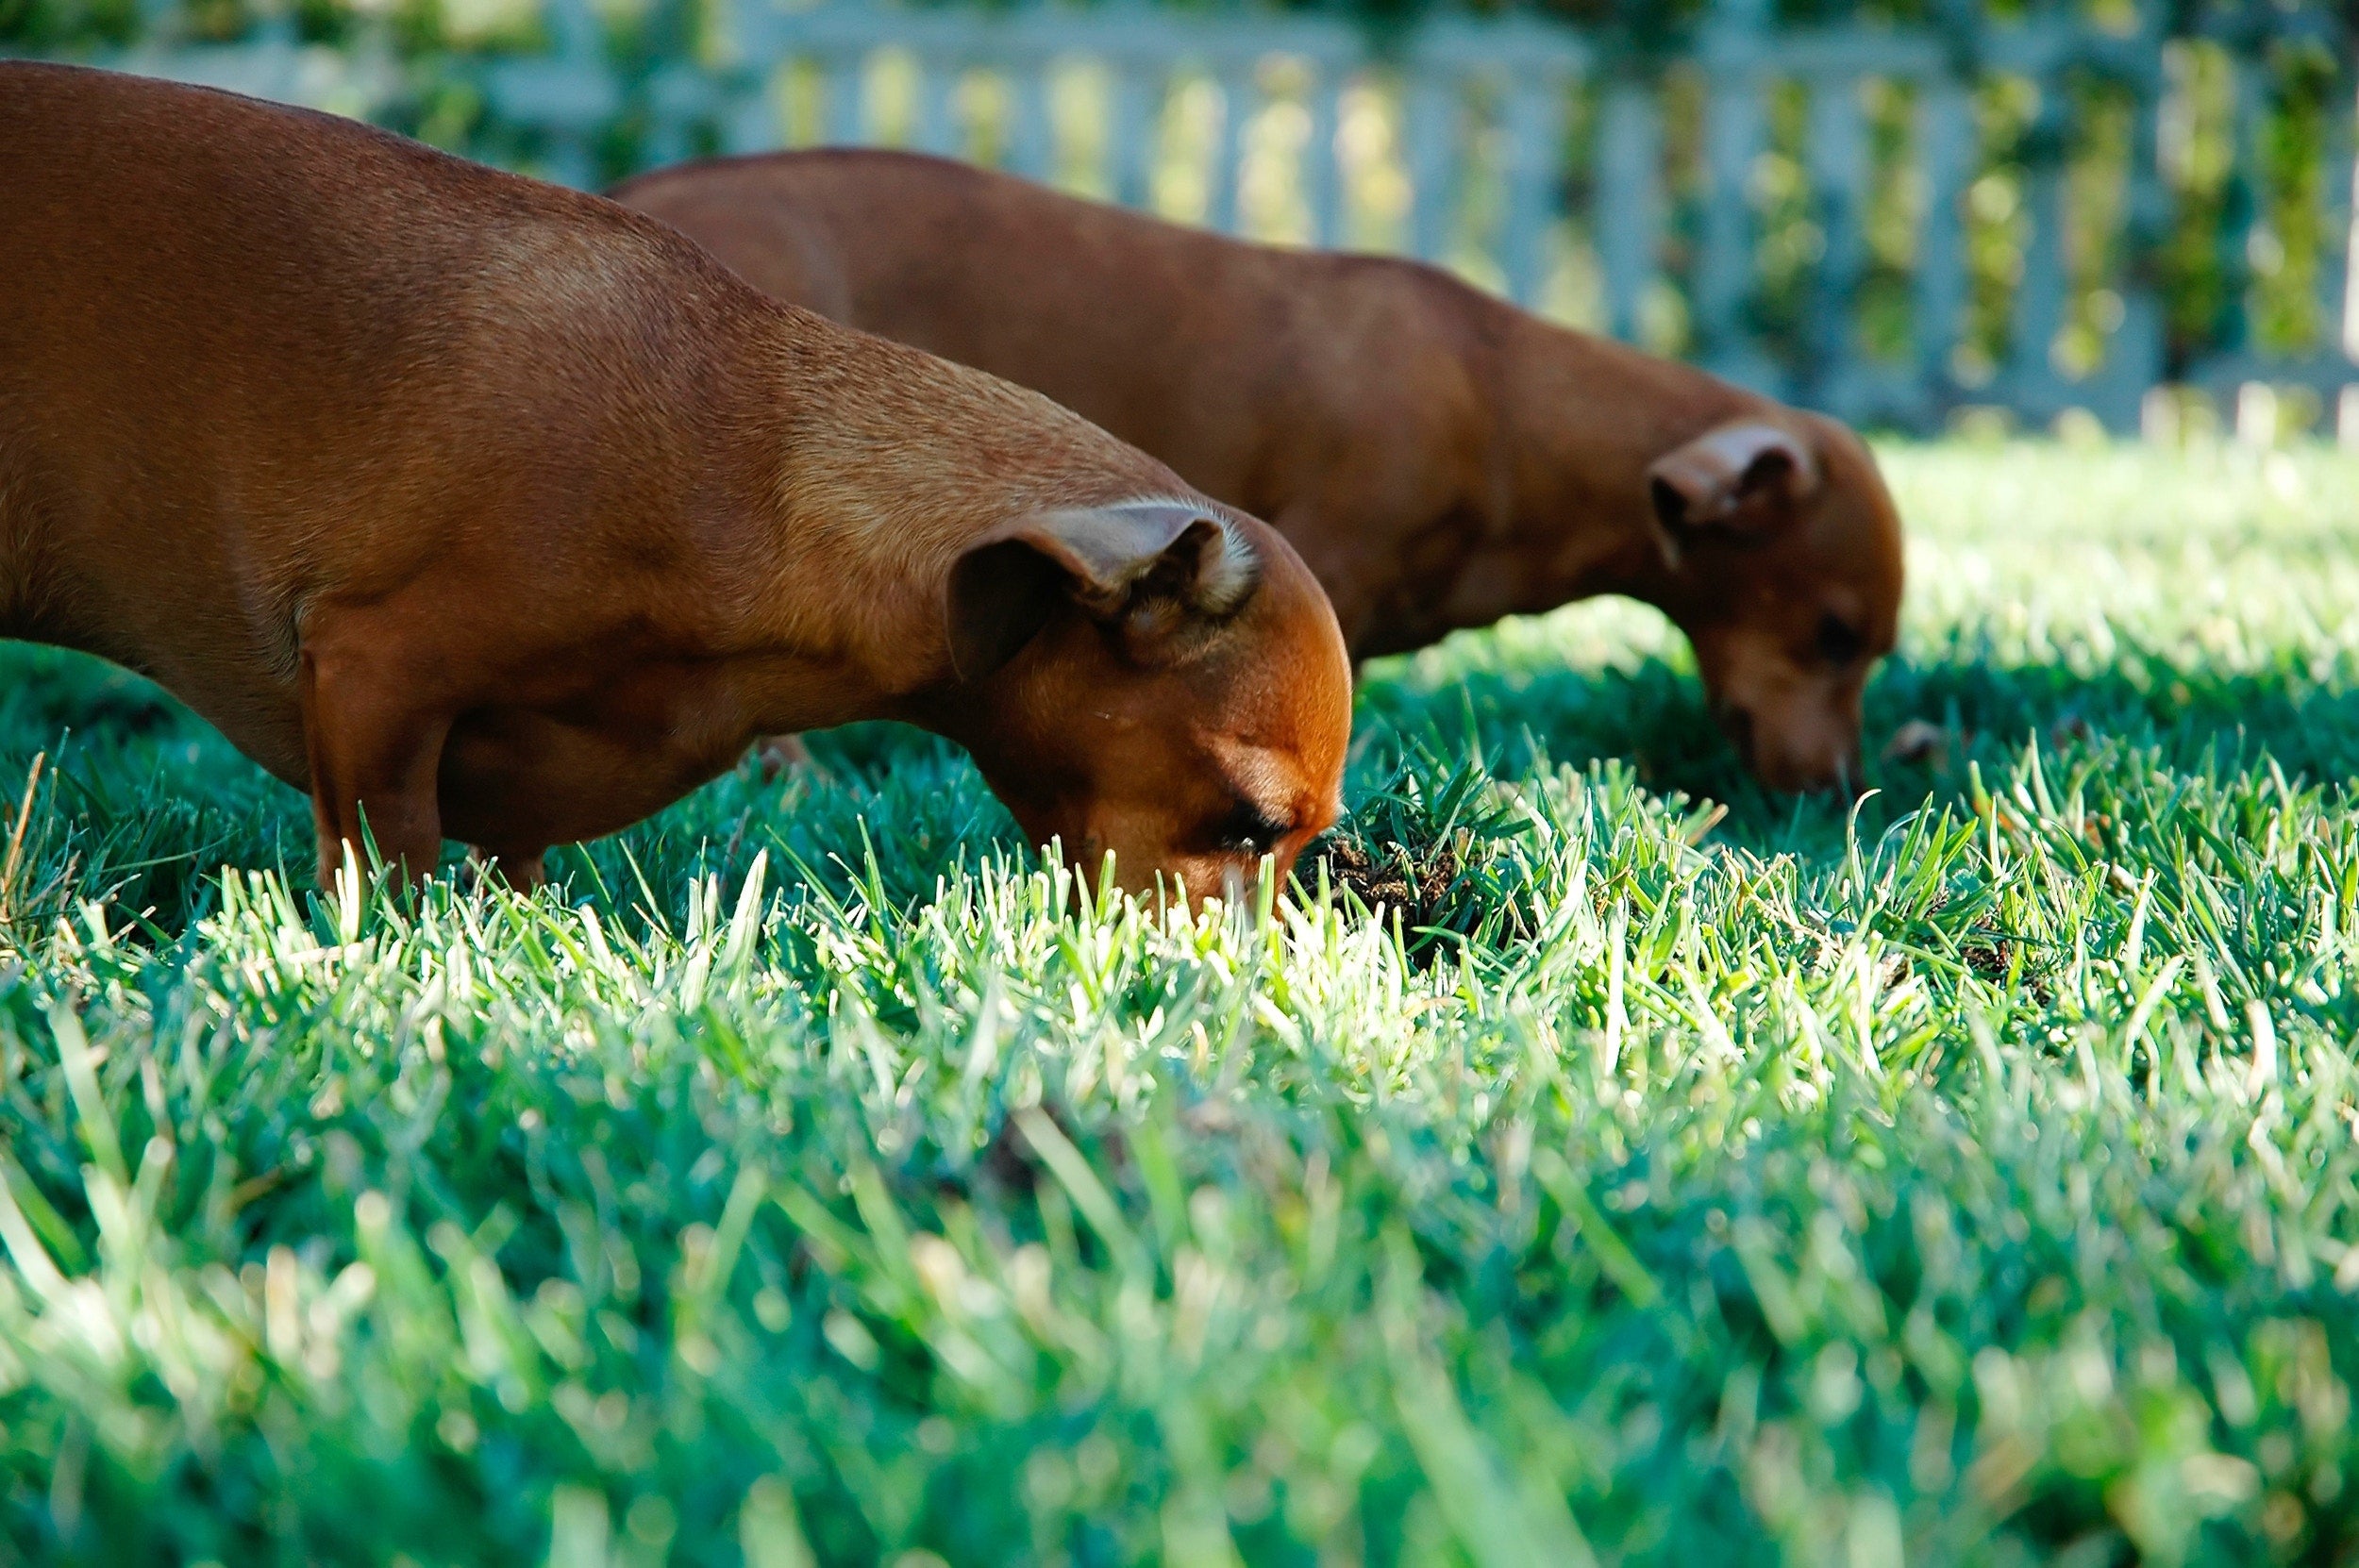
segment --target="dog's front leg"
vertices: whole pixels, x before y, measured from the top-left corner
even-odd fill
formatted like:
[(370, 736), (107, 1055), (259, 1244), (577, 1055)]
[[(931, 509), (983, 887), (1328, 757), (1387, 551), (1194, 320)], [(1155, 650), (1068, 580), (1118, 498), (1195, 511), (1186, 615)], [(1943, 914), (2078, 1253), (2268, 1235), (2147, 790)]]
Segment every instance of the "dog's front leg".
[(477, 845), (472, 847), (471, 858), (478, 876), (495, 876), (518, 892), (530, 892), (546, 883), (546, 846), (516, 847), (494, 847)]
[(410, 672), (382, 652), (342, 640), (302, 649), (300, 698), (317, 835), (320, 886), (331, 889), (348, 844), (359, 859), (366, 831), (388, 866), (413, 883), (430, 876), (439, 862), (442, 840), (436, 775), (450, 720), (447, 707), (426, 700)]

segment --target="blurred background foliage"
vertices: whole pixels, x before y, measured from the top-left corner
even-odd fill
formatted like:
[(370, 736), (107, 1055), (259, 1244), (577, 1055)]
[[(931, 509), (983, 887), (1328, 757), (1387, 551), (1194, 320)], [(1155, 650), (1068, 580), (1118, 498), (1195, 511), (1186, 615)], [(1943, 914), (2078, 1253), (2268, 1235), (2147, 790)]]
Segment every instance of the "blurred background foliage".
[[(1603, 97), (1614, 83), (1641, 79), (1657, 94), (1665, 223), (1633, 336), (1656, 352), (1713, 359), (1697, 321), (1705, 227), (1715, 203), (1705, 131), (1711, 87), (1699, 52), (1707, 28), (1857, 26), (1942, 39), (1973, 105), (1976, 172), (1959, 205), (1969, 284), (1948, 375), (1969, 400), (2025, 353), (2016, 306), (2047, 184), (2062, 182), (2066, 306), (2047, 359), (2073, 379), (2101, 367), (2132, 292), (2151, 290), (2162, 319), (2164, 380), (2183, 381), (2224, 356), (2300, 357), (2330, 348), (2341, 333), (2331, 279), (2348, 242), (2353, 6), (2343, 0), (1168, 0), (1167, 10), (1211, 15), (1312, 13), (1353, 18), (1369, 27), (1376, 68), (1345, 92), (1338, 125), (1351, 248), (1409, 248), (1402, 95), (1381, 72), (1391, 42), (1434, 17), (1525, 13), (1577, 28), (1601, 63), (1566, 105), (1561, 209), (1543, 309), (1574, 326), (1604, 328), (1596, 162)], [(396, 129), (501, 164), (547, 175), (548, 127), (500, 118), (481, 84), (485, 61), (551, 49), (551, 20), (539, 0), (0, 0), (0, 52), (92, 56), (269, 40), (366, 58), (377, 82), (367, 112)], [(1811, 165), (1812, 84), (1791, 76), (1771, 83), (1766, 139), (1748, 178), (1755, 263), (1742, 325), (1761, 353), (1790, 367), (1830, 349), (1814, 326), (1829, 239)], [(1919, 86), (1901, 76), (1865, 75), (1857, 82), (1869, 173), (1855, 287), (1857, 353), (1869, 362), (1905, 362), (1922, 327), (1914, 278), (1929, 207)], [(648, 88), (663, 71), (728, 64), (731, 8), (782, 0), (591, 0), (607, 59), (627, 91), (592, 141), (590, 175), (610, 180), (716, 142), (663, 147), (651, 132)], [(1297, 169), (1313, 125), (1309, 84), (1280, 58), (1263, 70), (1242, 148), (1240, 224), (1254, 238), (1300, 242), (1312, 230)], [(1503, 285), (1488, 248), (1501, 223), (1503, 140), (1495, 106), (1463, 105), (1466, 165), (1446, 259), (1478, 285)], [(1154, 205), (1168, 217), (1205, 219), (1204, 178), (1178, 164), (1211, 152), (1226, 107), (1214, 82), (1178, 75), (1164, 95)], [(1077, 58), (1052, 73), (1062, 185), (1100, 195), (1108, 86), (1103, 67)], [(2087, 65), (2044, 82), (1983, 63), (1994, 35), (2026, 22), (2084, 28), (2093, 45)], [(993, 162), (1003, 153), (1011, 96), (1005, 80), (982, 70), (961, 87), (971, 157)], [(789, 61), (774, 84), (786, 142), (797, 145), (827, 134), (817, 71)], [(2138, 88), (2102, 46), (2140, 37), (2161, 50), (2155, 116), (2142, 125)], [(868, 62), (865, 92), (889, 123), (912, 65), (887, 47)], [(2296, 432), (2331, 414), (2314, 391), (2291, 390), (2278, 417)], [(1007, 8), (1011, 0), (917, 0), (929, 7)], [(890, 123), (868, 127), (882, 142), (906, 133)], [(2143, 192), (2140, 168), (2157, 170), (2157, 190)], [(1083, 11), (1151, 0), (1096, 0)]]

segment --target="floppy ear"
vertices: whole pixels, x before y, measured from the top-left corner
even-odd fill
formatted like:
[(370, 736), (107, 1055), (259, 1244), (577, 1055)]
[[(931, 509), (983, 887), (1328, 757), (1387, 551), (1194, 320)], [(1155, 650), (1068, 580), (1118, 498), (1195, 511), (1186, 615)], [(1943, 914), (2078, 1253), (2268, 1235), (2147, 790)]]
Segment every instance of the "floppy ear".
[(1738, 538), (1758, 538), (1791, 519), (1796, 504), (1816, 490), (1821, 476), (1815, 458), (1796, 435), (1770, 424), (1741, 421), (1716, 427), (1657, 460), (1648, 471), (1649, 497), (1666, 559), (1676, 567), (1680, 546), (1707, 528)]
[(1226, 618), (1242, 605), (1259, 580), (1259, 564), (1236, 530), (1209, 509), (1175, 502), (1136, 502), (1037, 514), (996, 528), (959, 559), (949, 576), (946, 613), (953, 664), (962, 680), (979, 681), (1004, 666), (1039, 632), (1062, 596), (1102, 624), (1118, 626), (1134, 652), (1189, 626)]

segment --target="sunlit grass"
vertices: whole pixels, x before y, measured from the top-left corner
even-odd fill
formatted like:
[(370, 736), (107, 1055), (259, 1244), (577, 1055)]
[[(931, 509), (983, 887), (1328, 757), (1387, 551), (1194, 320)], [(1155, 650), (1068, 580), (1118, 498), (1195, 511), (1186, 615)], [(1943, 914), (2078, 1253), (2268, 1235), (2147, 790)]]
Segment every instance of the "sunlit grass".
[(1588, 605), (1381, 666), (1365, 691), (1349, 818), (1292, 893), (1197, 917), (1071, 894), (949, 748), (886, 728), (824, 738), (826, 777), (766, 785), (750, 765), (636, 831), (560, 859), (560, 890), (532, 900), (441, 885), (417, 901), (316, 897), (305, 807), (138, 681), (52, 654), (0, 649), (0, 854), (35, 752), (47, 752), (0, 912), (0, 1553), (80, 1561), (1016, 1562), (2331, 1562), (2354, 1541), (2355, 923), (2359, 923), (2359, 569), (2349, 532), (2359, 461), (2332, 456), (1945, 447), (1886, 454), (1915, 531), (1903, 646), (1870, 693), (1872, 795), (1855, 810), (1759, 794), (1711, 734), (1681, 643), (1650, 611)]

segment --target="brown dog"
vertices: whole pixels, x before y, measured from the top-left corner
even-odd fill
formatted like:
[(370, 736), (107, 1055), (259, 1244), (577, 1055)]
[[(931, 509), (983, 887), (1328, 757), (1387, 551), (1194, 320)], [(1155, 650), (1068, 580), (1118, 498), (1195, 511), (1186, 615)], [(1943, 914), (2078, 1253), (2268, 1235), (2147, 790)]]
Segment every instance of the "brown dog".
[(756, 733), (882, 715), (914, 721), (965, 744), (1026, 828), (1142, 887), (1160, 874), (1215, 893), (1273, 853), (1280, 871), (1333, 817), (1349, 722), (1349, 666), (1332, 613), (1308, 570), (1277, 534), (1190, 492), (1164, 467), (1033, 393), (764, 299), (670, 229), (602, 200), (493, 172), (353, 123), (218, 93), (74, 68), (0, 63), (0, 633), (89, 650), (156, 676), (271, 772), (312, 793), (325, 879), (366, 825), (390, 862), (427, 872), (448, 833), (531, 882), (548, 845), (621, 828), (734, 762)]
[(1903, 576), (1899, 519), (1870, 456), (1850, 431), (1680, 365), (1554, 326), (1417, 263), (1247, 245), (945, 160), (886, 152), (824, 151), (686, 164), (627, 183), (614, 197), (676, 225), (769, 293), (1036, 389), (1160, 458), (1208, 492), (1268, 519), (1298, 548), (1331, 595), (1355, 657), (1409, 649), (1462, 628), (1610, 591), (1658, 605), (1690, 636), (1719, 721), (1765, 781), (1790, 789), (1834, 784), (1856, 767), (1863, 681), (1893, 642)]

